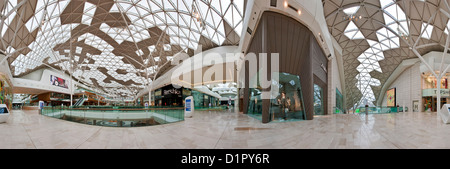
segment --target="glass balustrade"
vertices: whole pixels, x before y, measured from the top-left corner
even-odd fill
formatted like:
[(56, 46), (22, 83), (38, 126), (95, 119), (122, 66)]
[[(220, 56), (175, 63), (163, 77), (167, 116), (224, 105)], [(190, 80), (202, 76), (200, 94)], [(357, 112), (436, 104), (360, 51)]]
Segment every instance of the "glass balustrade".
[(184, 120), (184, 111), (183, 107), (158, 108), (126, 107), (117, 107), (105, 106), (99, 107), (87, 106), (82, 108), (56, 107), (45, 107), (42, 111), (42, 115), (74, 122), (86, 124), (102, 126), (119, 127), (130, 127), (147, 126), (171, 123), (182, 121)]
[[(381, 114), (394, 113), (403, 112), (403, 107), (367, 107), (368, 111), (368, 114)], [(366, 109), (367, 108), (364, 107), (356, 109), (355, 113), (360, 114), (364, 114), (366, 113)], [(407, 111), (407, 107), (405, 107), (405, 112)]]
[(337, 114), (345, 114), (343, 110), (337, 107), (333, 107), (334, 112), (332, 113)]

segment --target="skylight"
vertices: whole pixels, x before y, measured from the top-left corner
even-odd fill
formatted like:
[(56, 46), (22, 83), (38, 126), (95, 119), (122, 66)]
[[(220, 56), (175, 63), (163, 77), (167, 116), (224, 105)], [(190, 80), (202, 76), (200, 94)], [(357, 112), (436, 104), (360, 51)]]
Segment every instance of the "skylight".
[(343, 10), (343, 12), (347, 14), (348, 15), (353, 15), (359, 10), (360, 6), (353, 6), (355, 7), (350, 7)]
[(447, 23), (446, 27), (443, 29), (445, 29), (444, 32), (448, 35), (449, 34), (448, 29), (450, 29), (450, 19)]
[(398, 48), (400, 45), (400, 40), (398, 36), (397, 36), (389, 30), (383, 27), (384, 28), (379, 29), (376, 33), (378, 40), (381, 43), (380, 48), (381, 46), (381, 50), (385, 51), (391, 49)]
[(380, 2), (383, 12), (383, 17), (385, 21), (386, 26), (388, 26), (391, 30), (396, 31), (396, 33), (402, 36), (409, 35), (409, 22), (403, 10), (392, 0), (380, 0)]
[(348, 38), (352, 40), (355, 39), (364, 39), (364, 35), (362, 34), (358, 28), (354, 23), (353, 21), (350, 21), (344, 32), (344, 35), (348, 37)]
[(423, 32), (421, 36), (423, 38), (430, 39), (432, 34), (433, 26), (434, 25), (430, 25), (426, 23), (422, 23), (421, 32)]

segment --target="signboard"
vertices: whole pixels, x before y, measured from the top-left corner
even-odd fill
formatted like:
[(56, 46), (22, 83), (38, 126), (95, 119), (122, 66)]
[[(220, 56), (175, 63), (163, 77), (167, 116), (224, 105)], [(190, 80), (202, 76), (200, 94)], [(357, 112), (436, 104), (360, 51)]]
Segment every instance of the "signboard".
[(50, 76), (50, 81), (52, 85), (62, 87), (68, 89), (68, 86), (65, 80), (61, 78), (51, 75)]
[(188, 89), (183, 89), (183, 94), (184, 96), (188, 96), (192, 95), (190, 90)]
[(386, 96), (387, 94), (387, 107), (395, 107), (396, 105), (396, 88), (393, 88), (388, 90)]
[(186, 106), (186, 110), (184, 111), (191, 111), (191, 99), (187, 99), (185, 102)]
[(163, 94), (166, 95), (172, 95), (170, 94), (180, 95), (181, 94), (180, 90), (173, 88), (171, 89), (165, 89)]
[(192, 117), (192, 113), (194, 112), (194, 100), (192, 99), (195, 99), (191, 96), (189, 96), (185, 98), (185, 117)]
[(161, 96), (161, 90), (157, 90), (156, 92), (155, 90), (155, 96)]
[[(431, 88), (433, 89), (423, 89), (422, 92), (422, 96), (425, 97), (437, 97), (437, 89), (435, 88)], [(446, 97), (450, 97), (450, 90), (448, 89), (441, 89), (440, 91), (441, 97), (446, 98)]]
[(39, 108), (41, 111), (44, 107), (44, 101), (39, 101)]

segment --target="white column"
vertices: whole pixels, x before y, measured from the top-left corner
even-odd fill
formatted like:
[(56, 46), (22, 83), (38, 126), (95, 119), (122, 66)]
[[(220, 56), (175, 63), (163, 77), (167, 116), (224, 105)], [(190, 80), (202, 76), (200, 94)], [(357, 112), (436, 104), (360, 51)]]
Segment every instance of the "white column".
[(73, 90), (74, 86), (72, 82), (73, 82), (72, 79), (72, 73), (70, 76), (70, 89), (71, 87), (70, 92), (70, 106), (73, 106), (73, 95), (74, 91)]

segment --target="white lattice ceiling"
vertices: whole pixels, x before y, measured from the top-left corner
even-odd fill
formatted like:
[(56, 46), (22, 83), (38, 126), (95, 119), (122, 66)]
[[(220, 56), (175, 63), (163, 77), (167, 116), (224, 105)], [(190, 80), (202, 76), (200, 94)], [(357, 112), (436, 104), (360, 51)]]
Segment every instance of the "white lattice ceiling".
[(171, 60), (173, 55), (179, 52), (185, 52), (191, 55), (201, 44), (203, 49), (225, 45), (238, 45), (240, 34), (242, 30), (242, 21), (244, 10), (244, 0), (80, 0), (5, 0), (0, 2), (0, 13), (3, 17), (0, 27), (0, 51), (10, 56), (8, 60), (14, 76), (21, 76), (44, 66), (49, 66), (65, 71), (84, 84), (102, 88), (128, 88), (141, 88), (149, 82), (157, 71), (163, 71), (165, 63)]

